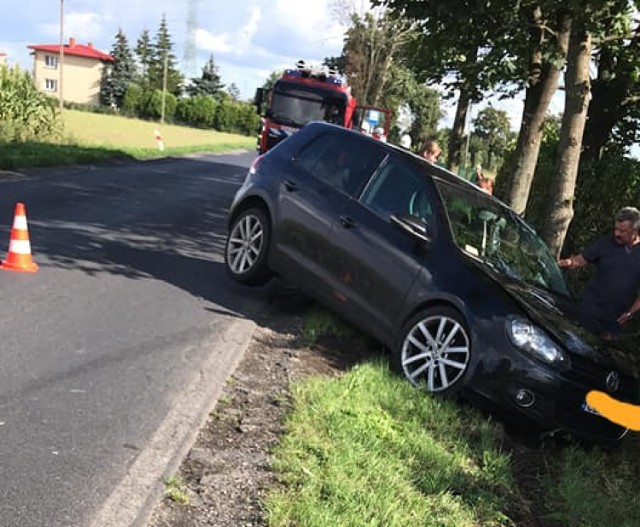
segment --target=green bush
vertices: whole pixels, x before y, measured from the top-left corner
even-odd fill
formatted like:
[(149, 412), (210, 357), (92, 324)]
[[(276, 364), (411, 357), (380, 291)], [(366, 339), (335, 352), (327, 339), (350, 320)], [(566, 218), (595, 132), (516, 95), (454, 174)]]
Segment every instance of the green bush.
[(256, 112), (253, 104), (247, 103), (237, 103), (238, 107), (238, 117), (236, 124), (235, 131), (238, 133), (249, 136), (253, 136), (260, 123), (260, 117)]
[(61, 136), (62, 126), (57, 107), (57, 100), (53, 99), (38, 91), (32, 78), (28, 72), (20, 70), (18, 66), (11, 68), (0, 66), (0, 141), (5, 143), (17, 141), (22, 142), (37, 139), (57, 138)]
[(218, 104), (214, 97), (209, 95), (195, 95), (195, 96), (184, 98), (178, 102), (176, 112), (176, 119), (180, 122), (184, 124), (201, 128), (211, 128), (214, 124), (216, 109)]
[(123, 98), (122, 107), (122, 111), (126, 116), (133, 117), (138, 115), (138, 110), (142, 96), (142, 90), (139, 86), (134, 84), (130, 84), (125, 93)]
[[(154, 119), (160, 119), (162, 115), (162, 90), (150, 90), (143, 93), (139, 105), (139, 116), (143, 118)], [(172, 93), (165, 93), (165, 120), (172, 121), (176, 111), (177, 105), (177, 99)]]
[(254, 106), (250, 103), (234, 101), (230, 99), (222, 99), (217, 106), (213, 125), (218, 131), (237, 133), (252, 136), (258, 127), (260, 118), (255, 112)]
[(233, 102), (223, 100), (217, 105), (214, 120), (214, 129), (224, 132), (229, 132), (233, 131), (236, 118), (236, 114)]

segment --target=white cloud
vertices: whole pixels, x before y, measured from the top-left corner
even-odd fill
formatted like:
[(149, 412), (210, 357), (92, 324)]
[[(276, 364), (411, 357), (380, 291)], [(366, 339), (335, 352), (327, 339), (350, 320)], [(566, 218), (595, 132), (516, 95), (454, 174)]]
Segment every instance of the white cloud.
[(228, 53), (232, 51), (232, 47), (230, 43), (230, 34), (221, 34), (215, 35), (203, 29), (198, 29), (196, 32), (196, 44), (198, 48), (206, 51), (213, 52)]
[(198, 48), (205, 51), (221, 53), (232, 53), (236, 55), (244, 55), (253, 49), (253, 38), (260, 28), (260, 23), (262, 16), (262, 12), (259, 7), (253, 6), (249, 12), (249, 17), (246, 23), (237, 31), (233, 33), (226, 32), (222, 33), (212, 33), (204, 29), (198, 29), (196, 33), (196, 41)]
[(245, 25), (241, 30), (240, 33), (244, 38), (246, 43), (251, 43), (253, 37), (259, 29), (262, 16), (262, 12), (260, 8), (255, 5), (251, 10), (249, 19)]
[[(90, 12), (82, 13), (66, 13), (64, 19), (64, 29), (65, 41), (70, 35), (80, 41), (87, 41), (100, 38), (103, 34), (103, 28), (110, 25), (109, 17), (100, 13)], [(53, 38), (56, 37), (56, 43), (59, 37), (60, 27), (59, 22), (53, 23), (40, 24), (39, 28), (42, 34)]]

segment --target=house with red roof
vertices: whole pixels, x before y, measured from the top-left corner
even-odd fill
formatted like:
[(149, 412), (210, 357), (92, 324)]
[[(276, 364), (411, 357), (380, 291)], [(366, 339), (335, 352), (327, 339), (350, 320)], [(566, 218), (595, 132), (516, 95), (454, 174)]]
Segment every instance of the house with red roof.
[(104, 68), (110, 67), (114, 61), (112, 56), (94, 48), (91, 42), (85, 45), (77, 43), (72, 36), (68, 43), (63, 45), (62, 56), (59, 44), (28, 45), (34, 60), (34, 78), (36, 85), (41, 91), (59, 98), (62, 94), (64, 101), (95, 105), (99, 104), (100, 86)]
[(7, 54), (3, 52), (0, 52), (0, 66), (6, 65), (7, 63)]

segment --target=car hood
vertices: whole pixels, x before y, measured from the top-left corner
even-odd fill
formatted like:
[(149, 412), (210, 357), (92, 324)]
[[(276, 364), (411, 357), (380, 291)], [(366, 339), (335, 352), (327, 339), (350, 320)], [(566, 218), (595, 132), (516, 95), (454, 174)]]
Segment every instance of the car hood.
[(609, 343), (596, 336), (580, 325), (577, 319), (577, 307), (574, 300), (546, 290), (518, 282), (505, 281), (503, 276), (499, 283), (527, 314), (532, 321), (543, 328), (557, 340), (562, 343), (570, 354), (585, 357), (595, 362), (617, 367), (621, 370), (638, 377), (640, 373), (640, 361), (635, 353), (621, 349), (613, 343)]

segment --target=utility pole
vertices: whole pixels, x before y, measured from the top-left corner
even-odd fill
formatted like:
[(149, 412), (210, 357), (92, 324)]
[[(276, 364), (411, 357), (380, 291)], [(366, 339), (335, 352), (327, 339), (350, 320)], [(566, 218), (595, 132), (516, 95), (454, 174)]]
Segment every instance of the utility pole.
[(162, 98), (161, 111), (161, 123), (164, 124), (165, 120), (166, 96), (167, 87), (168, 63), (168, 51), (165, 49), (164, 51), (163, 76)]
[(60, 42), (59, 65), (59, 77), (58, 81), (59, 103), (59, 107), (61, 114), (64, 108), (63, 87), (63, 81), (64, 59), (64, 0), (60, 0)]

